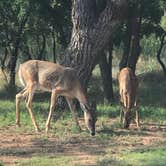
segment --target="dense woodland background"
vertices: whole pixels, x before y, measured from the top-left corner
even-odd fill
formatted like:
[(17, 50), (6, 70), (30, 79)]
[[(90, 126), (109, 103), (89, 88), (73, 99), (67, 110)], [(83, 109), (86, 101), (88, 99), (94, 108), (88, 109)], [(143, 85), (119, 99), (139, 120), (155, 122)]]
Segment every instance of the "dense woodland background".
[(112, 62), (114, 58), (119, 59), (116, 62), (119, 69), (128, 66), (135, 70), (140, 55), (145, 59), (156, 57), (162, 68), (166, 77), (165, 59), (166, 51), (166, 16), (165, 12), (166, 8), (166, 4), (165, 0), (116, 0), (75, 0), (71, 1), (61, 0), (0, 0), (0, 59), (1, 69), (8, 88), (13, 88), (16, 84), (16, 72), (19, 64), (29, 59), (35, 59), (53, 61), (67, 66), (71, 66), (77, 69), (79, 77), (86, 90), (94, 68), (99, 64), (100, 69), (103, 82), (103, 86), (105, 97), (110, 103), (113, 99), (112, 74)]
[[(155, 165), (165, 166), (166, 160), (166, 102), (165, 98), (166, 90), (166, 0), (49, 0), (0, 0), (0, 166), (27, 166), (31, 165), (40, 166), (64, 166), (68, 165), (75, 166), (111, 166), (157, 166)], [(96, 137), (92, 137), (86, 132), (83, 117), (83, 112), (80, 111), (78, 105), (79, 121), (82, 128), (82, 132), (78, 131), (68, 107), (56, 108), (51, 123), (51, 128), (49, 134), (44, 132), (46, 120), (48, 116), (50, 101), (50, 93), (37, 93), (34, 98), (33, 105), (33, 111), (41, 130), (40, 134), (35, 132), (24, 102), (21, 103), (21, 127), (16, 129), (15, 122), (15, 95), (20, 89), (17, 72), (20, 63), (29, 59), (35, 59), (51, 61), (75, 68), (78, 76), (88, 94), (89, 101), (96, 101), (97, 107)], [(119, 121), (119, 115), (120, 111), (117, 76), (119, 70), (126, 66), (131, 67), (138, 76), (139, 80), (138, 101), (138, 109), (140, 114), (141, 124), (141, 128), (138, 130), (133, 122), (128, 130), (123, 129)], [(58, 101), (64, 107), (62, 100)]]

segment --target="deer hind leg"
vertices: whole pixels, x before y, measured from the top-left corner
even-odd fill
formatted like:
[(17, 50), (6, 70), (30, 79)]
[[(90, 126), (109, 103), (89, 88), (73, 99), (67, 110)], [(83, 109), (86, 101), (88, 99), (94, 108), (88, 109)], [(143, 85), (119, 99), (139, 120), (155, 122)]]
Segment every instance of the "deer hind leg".
[(124, 104), (120, 103), (120, 122), (122, 125), (124, 116), (124, 110), (123, 105)]
[(131, 114), (131, 110), (129, 110), (128, 108), (125, 110), (123, 122), (123, 127), (126, 129), (128, 129), (130, 124), (131, 119), (130, 114)]
[(136, 123), (137, 128), (140, 128), (140, 119), (138, 110), (137, 106), (137, 102), (135, 102), (134, 109), (135, 109), (136, 117), (135, 121)]
[(72, 117), (73, 117), (76, 124), (76, 126), (81, 132), (81, 127), (78, 120), (78, 112), (76, 110), (76, 105), (74, 104), (72, 99), (66, 98), (67, 102), (72, 113)]
[(20, 107), (20, 103), (22, 99), (26, 97), (27, 93), (27, 88), (25, 87), (22, 91), (17, 94), (16, 95), (16, 124), (19, 128), (20, 124), (20, 111), (21, 111)]
[(50, 127), (50, 122), (53, 112), (55, 108), (57, 95), (57, 91), (56, 90), (52, 90), (51, 98), (50, 109), (50, 110), (46, 124), (46, 131), (47, 133)]
[(36, 131), (40, 131), (40, 130), (35, 119), (34, 115), (32, 111), (32, 101), (36, 87), (36, 84), (31, 84), (27, 89), (28, 95), (26, 99), (26, 106), (28, 110), (32, 121)]

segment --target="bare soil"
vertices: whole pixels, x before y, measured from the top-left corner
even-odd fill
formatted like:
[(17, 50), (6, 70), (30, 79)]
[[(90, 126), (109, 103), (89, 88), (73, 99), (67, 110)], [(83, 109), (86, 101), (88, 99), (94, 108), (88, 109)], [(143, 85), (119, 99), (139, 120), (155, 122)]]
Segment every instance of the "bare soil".
[[(117, 158), (120, 152), (127, 149), (132, 150), (151, 147), (166, 145), (166, 126), (160, 126), (156, 124), (150, 123), (152, 124), (143, 124), (140, 130), (136, 129), (135, 125), (131, 125), (130, 130), (119, 129), (108, 129), (110, 128), (103, 129), (98, 127), (96, 136), (94, 137), (89, 136), (81, 134), (71, 134), (71, 136), (64, 139), (58, 138), (52, 133), (47, 134), (43, 132), (39, 133), (31, 132), (18, 132), (15, 126), (7, 126), (0, 129), (0, 160), (7, 166), (12, 166), (17, 165), (20, 160), (27, 160), (35, 156), (52, 156), (50, 157), (59, 156), (68, 156), (73, 158), (75, 163), (78, 165), (94, 166), (99, 158), (109, 153), (110, 153)], [(114, 121), (112, 118), (107, 124), (108, 126)]]

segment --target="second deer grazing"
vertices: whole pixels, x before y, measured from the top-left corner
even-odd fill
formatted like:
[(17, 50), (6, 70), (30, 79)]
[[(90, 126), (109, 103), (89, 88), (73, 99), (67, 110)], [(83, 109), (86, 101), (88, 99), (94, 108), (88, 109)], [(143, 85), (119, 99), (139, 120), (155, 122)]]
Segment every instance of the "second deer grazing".
[(120, 101), (121, 107), (121, 111), (120, 115), (121, 123), (123, 123), (124, 128), (128, 128), (132, 119), (136, 114), (136, 121), (137, 127), (140, 127), (139, 116), (137, 108), (137, 95), (138, 83), (138, 79), (132, 70), (131, 68), (125, 67), (120, 72), (118, 77), (119, 85)]
[(28, 110), (32, 120), (34, 126), (37, 131), (39, 131), (39, 128), (36, 121), (32, 111), (32, 101), (35, 91), (38, 90), (50, 91), (51, 93), (51, 100), (50, 109), (48, 117), (46, 124), (46, 131), (48, 131), (50, 127), (50, 122), (54, 109), (55, 109), (56, 99), (59, 96), (64, 96), (66, 99), (70, 108), (74, 115), (76, 123), (79, 127), (79, 121), (78, 123), (77, 115), (74, 104), (73, 103), (73, 99), (76, 98), (80, 103), (80, 105), (84, 112), (84, 117), (86, 126), (92, 135), (95, 135), (95, 123), (96, 121), (95, 110), (91, 109), (88, 103), (85, 92), (84, 92), (79, 80), (77, 77), (75, 70), (72, 68), (61, 66), (61, 65), (45, 61), (34, 60), (30, 60), (20, 65), (19, 70), (18, 72), (20, 81), (24, 87), (24, 89), (16, 95), (16, 123), (19, 127), (20, 125), (20, 102), (24, 97), (26, 100), (26, 106)]

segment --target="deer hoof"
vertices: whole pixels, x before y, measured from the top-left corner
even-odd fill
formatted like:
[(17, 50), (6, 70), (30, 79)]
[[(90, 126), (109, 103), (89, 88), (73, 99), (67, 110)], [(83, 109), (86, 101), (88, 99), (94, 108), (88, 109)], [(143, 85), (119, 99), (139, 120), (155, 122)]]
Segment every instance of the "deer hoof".
[(21, 124), (20, 123), (16, 123), (16, 127), (21, 127)]
[(36, 132), (40, 132), (41, 130), (38, 128), (35, 129)]

